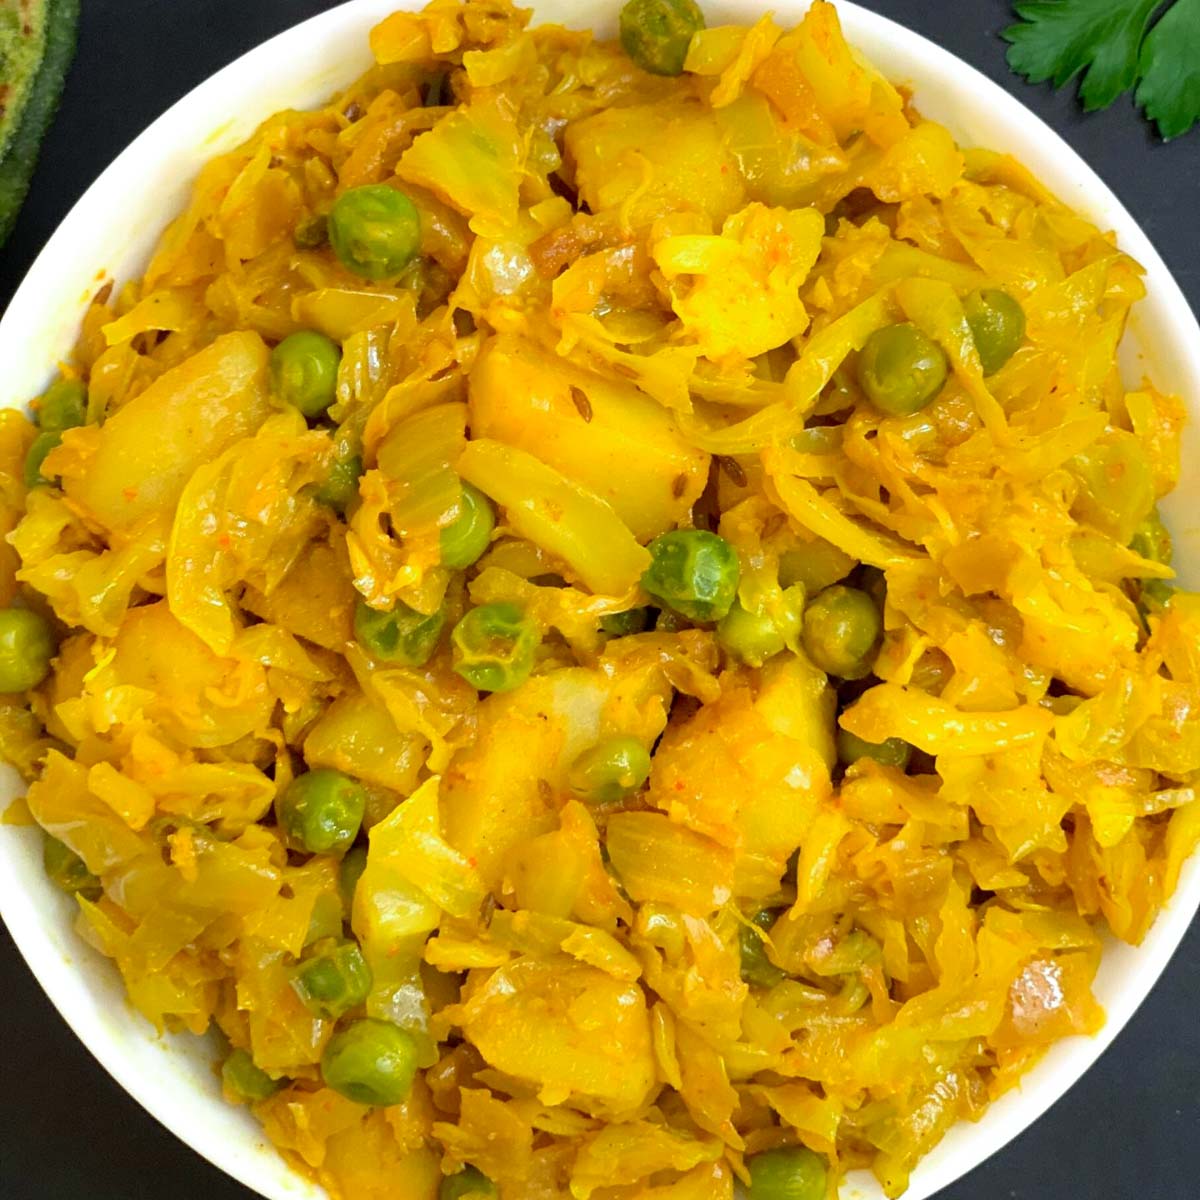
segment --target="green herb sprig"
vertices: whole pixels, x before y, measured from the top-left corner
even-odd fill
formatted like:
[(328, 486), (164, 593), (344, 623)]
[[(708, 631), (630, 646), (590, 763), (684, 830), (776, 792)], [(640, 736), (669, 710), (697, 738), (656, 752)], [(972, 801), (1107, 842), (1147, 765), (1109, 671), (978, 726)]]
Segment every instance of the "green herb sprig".
[(1019, 20), (1001, 35), (1011, 44), (1006, 57), (1013, 70), (1034, 83), (1049, 81), (1058, 88), (1082, 74), (1078, 93), (1086, 112), (1106, 108), (1126, 92), (1133, 91), (1135, 100), (1166, 141), (1182, 135), (1200, 121), (1200, 0), (1020, 0), (1012, 5)]

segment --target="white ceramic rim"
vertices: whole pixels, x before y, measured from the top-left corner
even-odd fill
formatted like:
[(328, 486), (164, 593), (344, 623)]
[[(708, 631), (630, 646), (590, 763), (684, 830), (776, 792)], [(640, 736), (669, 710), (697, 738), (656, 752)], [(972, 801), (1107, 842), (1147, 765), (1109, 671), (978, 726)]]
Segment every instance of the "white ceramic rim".
[[(282, 107), (310, 107), (349, 82), (370, 64), (365, 36), (371, 25), (394, 9), (420, 7), (411, 0), (350, 0), (258, 46), (193, 90), (144, 131), (89, 188), (45, 245), (0, 321), (0, 359), (7, 365), (0, 387), (0, 405), (21, 404), (43, 386), (55, 362), (69, 355), (83, 310), (101, 277), (129, 278), (143, 262), (165, 219), (181, 209), (199, 163), (242, 142), (260, 121)], [(287, 1169), (247, 1114), (222, 1104), (203, 1042), (189, 1038), (157, 1040), (123, 1002), (114, 971), (76, 939), (70, 927), (70, 906), (41, 876), (34, 831), (0, 825), (0, 914), (31, 969), (62, 1016), (112, 1077), (153, 1116), (211, 1163), (270, 1200), (319, 1200), (324, 1191)], [(849, 38), (893, 80), (914, 83), (917, 104), (926, 114), (949, 125), (962, 143), (1011, 150), (1066, 202), (1117, 235), (1120, 245), (1144, 265), (1149, 294), (1133, 321), (1123, 357), (1127, 378), (1142, 370), (1189, 401), (1193, 421), (1185, 445), (1184, 463), (1200, 462), (1200, 330), (1183, 294), (1145, 234), (1099, 177), (1058, 135), (1002, 88), (948, 52), (898, 24), (850, 3), (837, 4)], [(1100, 1035), (1058, 1043), (1017, 1089), (996, 1102), (978, 1125), (958, 1124), (916, 1171), (906, 1200), (926, 1200), (1006, 1145), (1058, 1100), (1108, 1047), (1158, 980), (1200, 905), (1200, 862), (1192, 859), (1177, 891), (1140, 948), (1111, 945), (1096, 984), (1109, 1018)], [(1166, 508), (1179, 547), (1185, 581), (1200, 584), (1200, 480), (1191, 473)], [(610, 30), (619, 0), (549, 0), (535, 5), (535, 19)], [(782, 22), (800, 17), (808, 0), (714, 0), (704, 3), (710, 23), (756, 17), (770, 7)], [(842, 1200), (875, 1200), (881, 1195), (874, 1182), (859, 1175), (845, 1185)], [(17, 795), (16, 778), (8, 771), (2, 794)], [(149, 190), (156, 197), (151, 211), (141, 199)]]

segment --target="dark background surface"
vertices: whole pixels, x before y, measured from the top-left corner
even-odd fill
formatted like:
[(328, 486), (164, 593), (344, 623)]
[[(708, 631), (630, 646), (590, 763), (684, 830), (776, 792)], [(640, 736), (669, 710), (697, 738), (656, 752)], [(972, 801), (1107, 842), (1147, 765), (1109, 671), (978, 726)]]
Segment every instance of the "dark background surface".
[[(1101, 1061), (1046, 1117), (1000, 1154), (943, 1194), (939, 1200), (1196, 1200), (1200, 1185), (1200, 928), (1196, 925), (1148, 1002)], [(0, 1047), (0, 1198), (22, 1200), (249, 1200), (250, 1194), (176, 1141), (114, 1084), (60, 1020), (0, 928)], [(0, 253), (0, 305), (6, 302), (40, 247), (87, 185), (140, 130), (195, 84), (265, 38), (333, 4), (319, 0), (84, 0), (79, 52), (56, 124), (47, 139), (31, 194), (11, 242)], [(1070, 95), (1027, 86), (1007, 72), (998, 33), (1010, 20), (1008, 0), (862, 0), (873, 8), (936, 40), (1002, 84), (1059, 130), (1106, 179), (1154, 240), (1193, 304), (1200, 310), (1200, 242), (1194, 228), (1200, 193), (1200, 131), (1162, 146), (1125, 100), (1108, 112), (1084, 118)]]

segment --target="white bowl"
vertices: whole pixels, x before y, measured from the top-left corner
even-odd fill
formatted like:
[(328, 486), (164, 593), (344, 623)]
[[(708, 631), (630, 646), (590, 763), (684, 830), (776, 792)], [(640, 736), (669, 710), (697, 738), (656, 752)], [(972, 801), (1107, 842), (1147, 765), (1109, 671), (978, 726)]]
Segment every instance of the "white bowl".
[[(0, 322), (0, 406), (19, 405), (45, 385), (56, 362), (69, 356), (83, 312), (101, 277), (125, 280), (139, 275), (164, 225), (184, 205), (193, 178), (204, 161), (246, 140), (261, 120), (280, 109), (314, 107), (369, 67), (368, 30), (394, 8), (419, 8), (419, 0), (354, 0), (283, 33), (239, 59), (179, 101), (126, 149), (79, 201), (40, 254)], [(0, 912), (23, 955), (59, 1012), (110, 1074), (159, 1121), (215, 1165), (270, 1200), (321, 1199), (324, 1191), (288, 1170), (246, 1111), (228, 1106), (221, 1098), (208, 1043), (189, 1036), (161, 1038), (127, 1006), (117, 971), (76, 938), (72, 903), (45, 881), (36, 831), (0, 825)], [(1130, 383), (1148, 373), (1160, 387), (1188, 398), (1193, 422), (1184, 448), (1184, 482), (1166, 506), (1185, 580), (1200, 586), (1200, 425), (1200, 330), (1182, 293), (1147, 238), (1109, 189), (1076, 153), (1030, 111), (974, 69), (920, 36), (853, 4), (839, 6), (848, 37), (894, 81), (911, 84), (923, 113), (948, 125), (962, 143), (1012, 151), (1064, 200), (1116, 236), (1147, 271), (1148, 298), (1137, 307), (1123, 353)], [(1021, 1086), (993, 1105), (978, 1125), (959, 1124), (915, 1171), (907, 1200), (928, 1198), (997, 1151), (1051, 1106), (1106, 1049), (1158, 979), (1200, 904), (1200, 861), (1190, 862), (1176, 895), (1139, 948), (1110, 944), (1095, 984), (1109, 1021), (1097, 1038), (1068, 1040), (1055, 1046)], [(611, 31), (620, 0), (547, 0), (535, 4), (535, 19)], [(704, 0), (709, 23), (753, 19), (770, 6), (782, 24), (800, 19), (808, 0)], [(857, 1175), (843, 1189), (843, 1200), (878, 1200), (882, 1195), (871, 1177)], [(0, 807), (19, 790), (15, 774), (0, 776)]]

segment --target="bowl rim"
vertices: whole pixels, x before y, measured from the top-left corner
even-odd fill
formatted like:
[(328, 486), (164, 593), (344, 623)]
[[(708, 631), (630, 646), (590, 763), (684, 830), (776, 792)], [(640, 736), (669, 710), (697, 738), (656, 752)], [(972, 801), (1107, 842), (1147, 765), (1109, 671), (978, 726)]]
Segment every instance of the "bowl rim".
[[(154, 161), (182, 136), (193, 140), (198, 129), (212, 127), (212, 114), (230, 110), (230, 97), (252, 99), (261, 89), (257, 82), (315, 39), (364, 38), (371, 25), (393, 10), (421, 8), (421, 0), (349, 0), (285, 30), (244, 53), (173, 103), (124, 149), (77, 200), (33, 262), (0, 319), (0, 351), (32, 345), (34, 313), (45, 319), (46, 296), (66, 277), (64, 258), (76, 244), (88, 245), (93, 212), (111, 207), (131, 176), (137, 178), (146, 160)], [(975, 91), (980, 106), (1013, 128), (1012, 152), (1028, 165), (1032, 157), (1060, 184), (1052, 189), (1070, 206), (1118, 233), (1119, 245), (1141, 263), (1159, 308), (1165, 307), (1171, 327), (1163, 339), (1175, 354), (1175, 370), (1188, 378), (1191, 393), (1200, 397), (1200, 329), (1185, 296), (1145, 232), (1104, 181), (1057, 132), (1000, 85), (946, 49), (894, 21), (847, 0), (835, 1), (849, 40), (877, 59), (881, 53), (916, 62), (941, 85), (950, 79)], [(1200, 906), (1200, 854), (1190, 861), (1174, 895), (1136, 953), (1138, 972), (1127, 972), (1108, 1000), (1106, 1026), (1093, 1037), (1062, 1041), (1008, 1094), (995, 1102), (977, 1125), (957, 1125), (960, 1145), (947, 1146), (954, 1133), (917, 1168), (907, 1200), (924, 1200), (974, 1169), (1030, 1126), (1079, 1081), (1117, 1037), (1162, 975)], [(114, 1038), (88, 1007), (76, 1003), (87, 990), (86, 972), (64, 957), (48, 935), (45, 910), (19, 888), (1, 886), (0, 913), (18, 949), (53, 1005), (98, 1062), (150, 1115), (217, 1168), (270, 1200), (323, 1196), (321, 1188), (293, 1174), (290, 1186), (264, 1166), (260, 1146), (218, 1144), (193, 1132), (186, 1098), (165, 1111), (145, 1079), (122, 1059)], [(707, 10), (744, 19), (772, 8), (789, 16), (807, 9), (807, 0), (709, 0)], [(574, 26), (593, 27), (596, 15), (613, 18), (621, 0), (560, 0)], [(204, 140), (204, 159), (226, 149), (220, 128)], [(329, 94), (354, 77), (341, 70), (330, 76)], [(10, 826), (0, 829), (0, 862), (9, 851)], [(843, 1191), (844, 1200), (863, 1195), (852, 1182)], [(255, 108), (252, 125), (271, 114)], [(81, 313), (86, 297), (69, 310)]]

